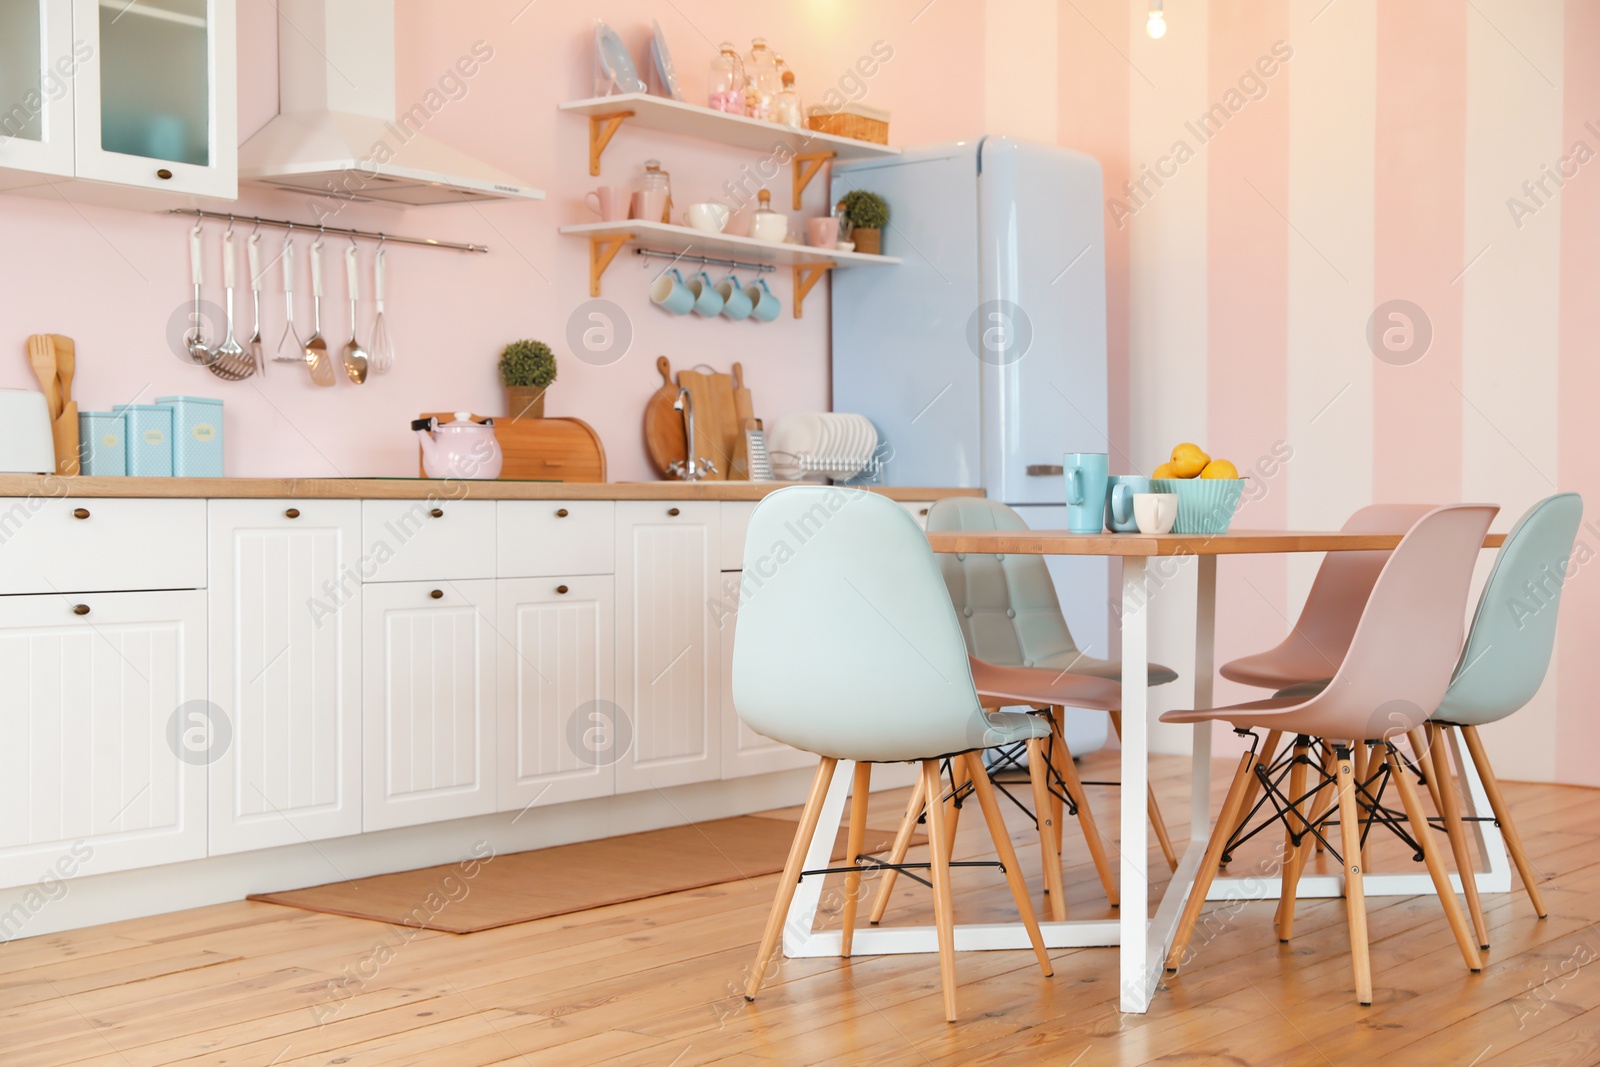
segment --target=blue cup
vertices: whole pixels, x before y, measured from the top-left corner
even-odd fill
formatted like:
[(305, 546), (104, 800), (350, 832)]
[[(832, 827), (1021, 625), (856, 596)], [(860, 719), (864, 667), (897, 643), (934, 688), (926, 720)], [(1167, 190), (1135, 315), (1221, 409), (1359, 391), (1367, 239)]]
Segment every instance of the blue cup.
[(1110, 531), (1126, 533), (1138, 531), (1133, 508), (1133, 495), (1152, 493), (1151, 479), (1145, 476), (1129, 475), (1109, 477), (1105, 511), (1105, 525)]
[(752, 304), (750, 317), (760, 322), (772, 322), (778, 315), (782, 306), (771, 292), (764, 278), (758, 277), (755, 283), (745, 289), (745, 294)]
[(702, 317), (713, 318), (720, 314), (723, 308), (724, 300), (707, 273), (701, 269), (686, 285), (695, 298), (693, 310)]
[(1068, 531), (1074, 533), (1100, 533), (1104, 527), (1108, 477), (1108, 455), (1104, 453), (1067, 453), (1062, 457), (1068, 510)]
[(650, 291), (650, 297), (652, 301), (674, 315), (682, 315), (687, 313), (695, 306), (696, 300), (695, 295), (689, 290), (677, 268), (670, 268), (655, 279)]
[(731, 273), (714, 287), (717, 293), (723, 297), (724, 302), (721, 314), (735, 321), (742, 321), (750, 316), (752, 308), (752, 301), (735, 275)]

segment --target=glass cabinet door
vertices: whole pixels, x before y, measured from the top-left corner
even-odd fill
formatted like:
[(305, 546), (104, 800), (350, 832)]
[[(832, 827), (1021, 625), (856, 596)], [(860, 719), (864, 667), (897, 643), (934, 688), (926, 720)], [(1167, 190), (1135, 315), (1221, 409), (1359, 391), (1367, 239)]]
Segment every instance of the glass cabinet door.
[(30, 186), (73, 174), (72, 114), (75, 82), (82, 60), (74, 53), (71, 0), (0, 0), (0, 189)]
[(93, 61), (85, 66), (77, 88), (77, 176), (206, 196), (234, 197), (236, 152), (234, 0), (74, 0), (75, 32), (80, 40), (95, 42)]

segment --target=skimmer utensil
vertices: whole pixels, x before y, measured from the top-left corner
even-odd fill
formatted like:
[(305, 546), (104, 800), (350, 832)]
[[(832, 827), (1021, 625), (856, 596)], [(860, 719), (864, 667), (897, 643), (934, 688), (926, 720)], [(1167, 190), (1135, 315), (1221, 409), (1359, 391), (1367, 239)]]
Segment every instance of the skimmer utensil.
[(223, 241), (224, 257), (224, 285), (226, 293), (226, 333), (223, 341), (214, 352), (215, 360), (208, 368), (214, 375), (225, 380), (237, 381), (248, 377), (255, 372), (255, 367), (235, 338), (235, 306), (234, 293), (236, 282), (236, 258), (233, 242), (234, 233), (231, 227), (225, 232)]

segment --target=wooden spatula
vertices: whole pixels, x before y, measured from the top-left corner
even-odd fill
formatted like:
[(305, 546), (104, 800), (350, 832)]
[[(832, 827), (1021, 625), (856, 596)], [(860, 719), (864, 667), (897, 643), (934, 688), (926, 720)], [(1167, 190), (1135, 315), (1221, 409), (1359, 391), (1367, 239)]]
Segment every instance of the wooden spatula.
[(51, 335), (56, 358), (57, 378), (60, 384), (59, 400), (63, 413), (72, 401), (72, 388), (75, 371), (75, 343), (71, 338), (63, 335)]
[(732, 378), (734, 389), (734, 404), (738, 427), (744, 428), (747, 420), (754, 418), (753, 409), (753, 398), (750, 390), (744, 383), (743, 372), (741, 363), (735, 362), (732, 366)]
[(57, 379), (57, 367), (53, 341), (49, 335), (35, 334), (27, 339), (27, 349), (31, 365), (46, 397), (52, 421), (60, 417), (62, 408)]

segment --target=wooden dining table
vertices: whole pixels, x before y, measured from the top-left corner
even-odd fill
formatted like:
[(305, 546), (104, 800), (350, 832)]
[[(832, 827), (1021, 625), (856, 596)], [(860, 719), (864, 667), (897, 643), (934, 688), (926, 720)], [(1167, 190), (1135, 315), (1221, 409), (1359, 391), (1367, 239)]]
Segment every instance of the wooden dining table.
[[(1218, 535), (1079, 534), (1051, 530), (932, 532), (927, 537), (936, 552), (1119, 557), (1122, 564), (1120, 613), (1122, 679), (1121, 796), (1145, 798), (1149, 779), (1149, 616), (1162, 605), (1161, 590), (1190, 564), (1196, 569), (1195, 645), (1192, 707), (1213, 707), (1217, 559), (1222, 556), (1393, 550), (1402, 535), (1327, 531), (1238, 530)], [(1211, 723), (1192, 726), (1190, 838), (1152, 917), (1145, 807), (1142, 799), (1120, 805), (1120, 840), (1139, 845), (1120, 849), (1120, 905), (1118, 918), (1041, 923), (1048, 948), (1119, 946), (1120, 1011), (1145, 1013), (1160, 981), (1181, 910), (1193, 886), (1211, 829)], [(1471, 763), (1453, 752), (1466, 789), (1466, 816), (1489, 868), (1474, 873), (1481, 892), (1507, 892), (1510, 887), (1509, 862), (1493, 820), (1473, 821), (1491, 809)], [(840, 930), (813, 929), (822, 891), (822, 878), (806, 878), (798, 886), (784, 929), (784, 954), (790, 957), (837, 956), (841, 946)], [(935, 927), (883, 927), (855, 931), (853, 952), (863, 955), (938, 951)], [(1018, 923), (957, 924), (954, 943), (958, 951), (1030, 948), (1026, 930)], [(1367, 896), (1431, 894), (1433, 886), (1425, 873), (1367, 873), (1364, 883)], [(1274, 899), (1270, 879), (1217, 877), (1207, 899)], [(840, 825), (851, 775), (842, 760), (818, 821), (822, 828)], [(1342, 875), (1306, 875), (1298, 885), (1300, 898), (1342, 896)], [(819, 832), (804, 863), (807, 870), (827, 868), (835, 835)], [(1484, 548), (1499, 547), (1505, 535), (1490, 534)]]

